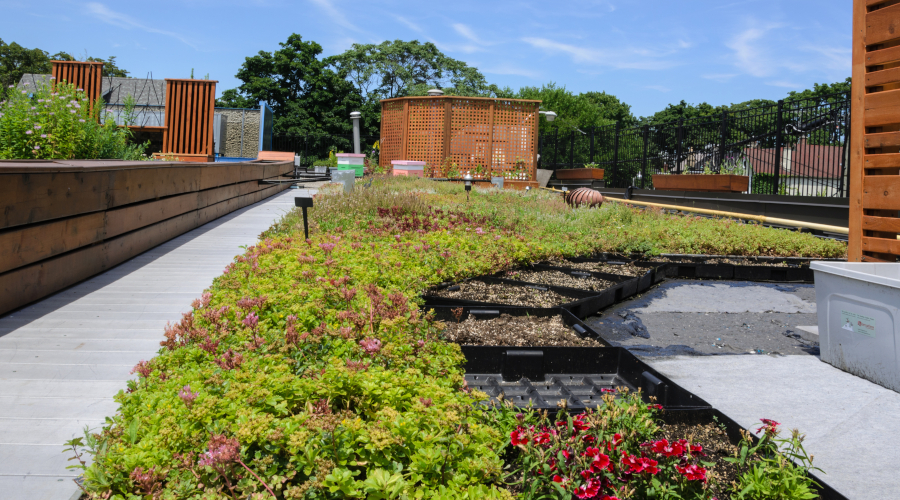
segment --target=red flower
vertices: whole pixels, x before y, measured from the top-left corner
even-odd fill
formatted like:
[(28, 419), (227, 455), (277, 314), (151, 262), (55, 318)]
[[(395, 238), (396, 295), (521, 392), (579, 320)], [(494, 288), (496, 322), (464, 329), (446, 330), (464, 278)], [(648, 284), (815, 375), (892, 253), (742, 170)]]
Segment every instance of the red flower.
[(670, 445), (666, 439), (662, 439), (651, 443), (651, 450), (655, 453), (661, 454), (667, 457), (679, 456), (679, 457), (683, 455), (685, 451), (685, 445), (680, 442), (675, 442)]
[(768, 436), (773, 436), (778, 433), (777, 428), (781, 424), (773, 420), (764, 418), (760, 421), (765, 425), (756, 430), (757, 432), (761, 431), (765, 428), (765, 434)]
[(652, 476), (659, 472), (658, 466), (658, 461), (647, 458), (642, 458), (641, 460), (643, 464), (645, 472), (649, 472)]
[(569, 481), (567, 478), (562, 477), (558, 475), (554, 475), (552, 479), (552, 481), (558, 483), (561, 487), (565, 489), (566, 485)]
[(545, 432), (544, 432), (536, 435), (535, 435), (534, 439), (534, 443), (537, 444), (545, 444), (549, 442), (549, 433)]
[(573, 419), (573, 427), (578, 431), (584, 431), (590, 428), (589, 424), (583, 423), (584, 414), (578, 416)]
[(658, 404), (650, 404), (652, 405), (648, 405), (648, 409), (664, 410), (662, 409), (664, 409), (662, 405)]
[(594, 436), (587, 434), (586, 434), (582, 436), (582, 441), (585, 443), (593, 443), (597, 440)]
[(608, 456), (603, 454), (598, 454), (600, 455), (595, 456), (591, 464), (591, 470), (595, 472), (600, 472), (605, 469), (610, 468), (611, 462)]
[(645, 466), (641, 458), (630, 454), (624, 453), (623, 458), (622, 457), (621, 462), (625, 467), (630, 469), (629, 472), (635, 473), (639, 473), (643, 471)]
[(675, 467), (678, 472), (682, 474), (686, 478), (692, 481), (697, 480), (706, 482), (706, 470), (703, 468), (696, 465), (689, 465), (685, 466), (677, 465)]
[(584, 453), (583, 452), (583, 456), (595, 457), (599, 455), (601, 453), (599, 449), (595, 447), (587, 447)]
[(600, 488), (602, 484), (599, 480), (593, 479), (588, 479), (585, 484), (575, 489), (573, 493), (577, 498), (582, 499), (590, 499), (595, 497), (599, 492)]
[(527, 434), (523, 428), (519, 427), (517, 429), (511, 432), (511, 444), (514, 446), (523, 446), (528, 444), (528, 438)]

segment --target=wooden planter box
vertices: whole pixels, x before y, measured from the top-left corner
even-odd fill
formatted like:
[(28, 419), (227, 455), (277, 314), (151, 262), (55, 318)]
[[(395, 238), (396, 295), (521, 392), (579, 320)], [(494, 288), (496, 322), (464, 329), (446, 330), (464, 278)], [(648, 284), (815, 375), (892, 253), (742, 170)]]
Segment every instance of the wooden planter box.
[(604, 169), (592, 168), (579, 168), (577, 169), (564, 169), (556, 170), (556, 177), (560, 180), (600, 180), (604, 179)]
[(533, 189), (537, 189), (539, 186), (537, 181), (514, 180), (508, 179), (504, 179), (504, 189), (525, 190), (526, 187), (530, 187)]
[(654, 188), (658, 190), (681, 191), (710, 192), (728, 192), (739, 193), (748, 191), (749, 187), (749, 176), (717, 174), (709, 175), (652, 175)]

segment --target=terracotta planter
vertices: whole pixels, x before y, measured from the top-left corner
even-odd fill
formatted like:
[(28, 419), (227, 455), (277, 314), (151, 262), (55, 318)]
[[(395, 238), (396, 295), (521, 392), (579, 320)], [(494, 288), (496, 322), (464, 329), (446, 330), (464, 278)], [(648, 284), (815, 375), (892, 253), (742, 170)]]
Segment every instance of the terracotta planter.
[(556, 177), (560, 180), (600, 180), (604, 179), (604, 169), (592, 168), (579, 168), (577, 169), (564, 169), (556, 170)]
[(717, 174), (709, 175), (652, 175), (654, 188), (658, 190), (681, 191), (710, 192), (728, 192), (739, 193), (748, 191), (749, 187), (749, 176)]

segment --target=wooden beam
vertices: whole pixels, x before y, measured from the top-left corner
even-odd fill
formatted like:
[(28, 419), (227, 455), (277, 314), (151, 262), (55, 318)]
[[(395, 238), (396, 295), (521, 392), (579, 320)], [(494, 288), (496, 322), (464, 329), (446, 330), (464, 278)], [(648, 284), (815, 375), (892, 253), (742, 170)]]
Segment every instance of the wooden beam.
[[(862, 195), (862, 188), (864, 171), (863, 160), (865, 154), (864, 141), (865, 129), (861, 120), (855, 120), (851, 122), (850, 140), (850, 171), (848, 180), (849, 184), (848, 261), (857, 262), (862, 259), (861, 234), (862, 236), (861, 219), (863, 214)], [(865, 77), (866, 69), (865, 57), (866, 53), (866, 27), (865, 18), (867, 11), (866, 0), (854, 0), (853, 4), (852, 59), (852, 81), (851, 98), (851, 115), (856, 116), (864, 116), (866, 91), (863, 82)]]
[(880, 133), (865, 134), (864, 138), (865, 142), (865, 148), (880, 148), (885, 147), (900, 146), (900, 132), (886, 132)]
[(862, 225), (862, 229), (866, 231), (874, 231), (900, 233), (900, 218), (869, 216), (863, 216)]
[(900, 210), (900, 176), (892, 175), (865, 175), (863, 182), (863, 195), (862, 208), (867, 209), (892, 210)]
[(865, 44), (872, 45), (882, 43), (893, 39), (900, 38), (900, 33), (897, 29), (900, 25), (900, 4), (894, 4), (865, 14)]
[(864, 252), (869, 252), (883, 254), (900, 255), (900, 240), (883, 238), (867, 237), (862, 237), (862, 248)]

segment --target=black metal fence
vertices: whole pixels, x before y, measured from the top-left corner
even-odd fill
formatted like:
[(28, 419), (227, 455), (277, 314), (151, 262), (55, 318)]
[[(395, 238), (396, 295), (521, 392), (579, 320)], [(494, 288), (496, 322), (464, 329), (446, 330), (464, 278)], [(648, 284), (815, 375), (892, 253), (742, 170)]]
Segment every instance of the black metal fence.
[(555, 127), (539, 137), (540, 169), (578, 168), (594, 163), (605, 170), (606, 187), (652, 188), (654, 174), (709, 173), (731, 173), (750, 176), (750, 192), (760, 194), (848, 197), (849, 94), (841, 93), (817, 99), (784, 100), (773, 105), (728, 112), (721, 115), (661, 124), (627, 127), (618, 123), (613, 126), (568, 130)]
[[(340, 135), (336, 136), (316, 134), (295, 135), (274, 134), (273, 139), (273, 151), (292, 151), (301, 157), (301, 166), (310, 166), (315, 160), (328, 158), (330, 151), (339, 152), (353, 152), (353, 140), (352, 135)], [(361, 152), (368, 155), (377, 157), (378, 150), (373, 149), (374, 144), (379, 140), (379, 136), (360, 136)]]

